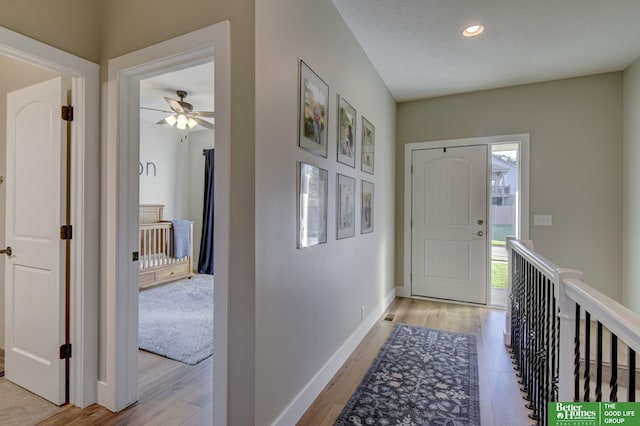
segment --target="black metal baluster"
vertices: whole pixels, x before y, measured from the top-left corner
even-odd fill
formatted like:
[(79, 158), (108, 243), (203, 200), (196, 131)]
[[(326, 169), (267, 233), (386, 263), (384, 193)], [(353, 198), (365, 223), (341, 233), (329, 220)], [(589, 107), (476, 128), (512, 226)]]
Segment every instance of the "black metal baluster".
[(545, 296), (544, 300), (545, 308), (545, 323), (544, 327), (545, 333), (545, 341), (544, 345), (545, 350), (544, 361), (544, 393), (542, 409), (543, 409), (542, 418), (546, 425), (547, 418), (547, 404), (551, 399), (551, 373), (550, 369), (552, 364), (550, 357), (551, 346), (553, 343), (551, 338), (552, 334), (551, 330), (554, 317), (551, 305), (551, 281), (545, 277), (545, 281), (544, 292)]
[(603, 354), (602, 348), (603, 342), (603, 327), (599, 320), (597, 323), (597, 331), (596, 354), (596, 377), (595, 400), (597, 402), (602, 402), (602, 372), (603, 362), (602, 358)]
[(540, 420), (539, 411), (539, 358), (538, 354), (540, 340), (539, 336), (540, 322), (538, 305), (539, 301), (539, 272), (534, 268), (532, 275), (532, 317), (531, 326), (532, 346), (530, 362), (532, 370), (530, 391), (531, 397), (531, 401), (528, 407), (534, 411), (528, 416), (534, 420)]
[(611, 366), (610, 391), (609, 401), (614, 402), (618, 401), (617, 395), (618, 385), (617, 381), (618, 367), (617, 363), (618, 349), (618, 339), (615, 334), (611, 333), (611, 358), (610, 362)]
[(574, 339), (574, 401), (580, 401), (580, 335), (580, 318), (581, 310), (580, 305), (576, 303), (576, 307)]
[(590, 313), (585, 310), (585, 351), (584, 358), (585, 356), (584, 377), (584, 394), (583, 401), (588, 402), (590, 401)]
[(627, 394), (627, 401), (632, 402), (636, 401), (635, 389), (636, 385), (636, 352), (632, 349), (628, 347), (628, 367)]
[(522, 277), (522, 301), (521, 334), (520, 338), (521, 342), (520, 349), (520, 358), (521, 378), (519, 383), (523, 385), (521, 389), (525, 394), (525, 400), (528, 400), (528, 395), (526, 395), (526, 387), (527, 371), (528, 371), (526, 363), (527, 333), (526, 331), (527, 327), (527, 311), (528, 307), (527, 298), (527, 294), (528, 290), (527, 285), (527, 281), (528, 265), (523, 258), (522, 263), (523, 270)]
[(552, 325), (551, 359), (552, 383), (552, 392), (550, 401), (558, 401), (558, 389), (559, 373), (558, 369), (559, 361), (557, 355), (559, 352), (559, 319), (557, 315), (557, 309), (555, 295), (555, 285), (551, 281)]

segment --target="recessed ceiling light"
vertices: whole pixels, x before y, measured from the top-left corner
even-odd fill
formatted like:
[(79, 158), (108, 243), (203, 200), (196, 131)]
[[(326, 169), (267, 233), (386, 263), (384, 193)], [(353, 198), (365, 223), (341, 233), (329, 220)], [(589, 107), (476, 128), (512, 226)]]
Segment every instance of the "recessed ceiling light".
[(466, 27), (463, 31), (463, 36), (468, 37), (472, 37), (476, 36), (480, 34), (484, 31), (484, 27), (483, 25), (475, 24), (477, 25), (473, 25)]

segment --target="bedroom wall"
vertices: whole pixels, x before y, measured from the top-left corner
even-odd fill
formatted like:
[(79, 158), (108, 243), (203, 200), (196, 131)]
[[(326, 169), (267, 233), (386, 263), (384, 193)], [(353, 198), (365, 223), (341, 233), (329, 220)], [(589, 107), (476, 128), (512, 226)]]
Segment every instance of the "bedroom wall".
[[(0, 55), (0, 69), (2, 73), (2, 78), (0, 78), (0, 176), (5, 177), (6, 165), (6, 95), (10, 92), (40, 82), (53, 78), (58, 75), (50, 71), (19, 61)], [(4, 259), (0, 258), (0, 349), (4, 349), (4, 305), (5, 301), (4, 294), (5, 264)], [(5, 220), (6, 198), (6, 187), (4, 182), (0, 186), (0, 247), (5, 248)]]
[(181, 138), (185, 138), (186, 133), (181, 132), (172, 127), (159, 125), (145, 121), (140, 121), (140, 204), (165, 204), (163, 214), (164, 220), (188, 218), (189, 188), (188, 176), (189, 172), (189, 143), (186, 139), (181, 142)]
[(623, 294), (623, 301), (629, 308), (640, 314), (640, 265), (638, 261), (640, 257), (640, 222), (638, 218), (640, 211), (640, 169), (638, 165), (640, 158), (640, 57), (624, 71), (623, 80), (624, 118), (624, 162), (623, 166), (624, 178), (624, 202), (623, 233), (624, 237), (623, 254), (624, 275)]
[(193, 230), (194, 234), (193, 249), (194, 269), (197, 270), (201, 243), (203, 210), (204, 198), (204, 182), (205, 160), (203, 153), (203, 149), (211, 149), (215, 147), (214, 139), (216, 134), (210, 130), (201, 130), (203, 131), (191, 132), (189, 137), (188, 184), (188, 218), (193, 221)]
[[(275, 421), (361, 324), (361, 306), (368, 315), (393, 290), (394, 190), (395, 102), (333, 4), (330, 0), (273, 0), (256, 3), (256, 325), (256, 425), (266, 425)], [(329, 184), (327, 244), (296, 250), (296, 161), (304, 161), (328, 170)], [(297, 147), (298, 58), (303, 59), (330, 87), (328, 122), (329, 147), (327, 159), (315, 156)], [(358, 110), (357, 153), (360, 154), (361, 118), (363, 114), (374, 124), (376, 132), (375, 176), (361, 172), (359, 158), (355, 169), (336, 162), (336, 93), (343, 95)], [(357, 178), (356, 236), (336, 241), (336, 176), (337, 172)], [(375, 183), (374, 233), (360, 235), (360, 187), (362, 178)]]
[[(404, 169), (405, 143), (530, 132), (530, 236), (539, 252), (561, 266), (582, 270), (589, 284), (620, 302), (622, 292), (622, 74), (617, 72), (437, 98), (399, 104), (397, 120), (396, 179), (396, 265), (403, 265)], [(533, 214), (553, 214), (553, 226), (533, 226)], [(401, 286), (403, 282), (402, 266), (396, 269), (396, 283)]]

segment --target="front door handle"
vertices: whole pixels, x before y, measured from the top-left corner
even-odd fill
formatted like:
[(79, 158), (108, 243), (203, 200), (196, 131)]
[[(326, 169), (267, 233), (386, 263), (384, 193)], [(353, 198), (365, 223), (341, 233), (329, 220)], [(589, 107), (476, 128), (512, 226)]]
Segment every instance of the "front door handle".
[(9, 245), (8, 247), (4, 249), (0, 249), (0, 254), (6, 254), (7, 256), (11, 256), (12, 254), (12, 249)]
[(482, 231), (478, 231), (476, 234), (476, 235), (481, 237), (484, 236), (484, 232), (481, 230)]

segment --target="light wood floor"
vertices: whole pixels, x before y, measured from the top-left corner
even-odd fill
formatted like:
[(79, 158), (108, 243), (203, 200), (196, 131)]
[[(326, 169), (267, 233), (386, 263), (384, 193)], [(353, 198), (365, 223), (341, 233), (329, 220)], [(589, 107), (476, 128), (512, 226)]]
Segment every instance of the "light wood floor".
[[(502, 342), (505, 312), (501, 310), (398, 298), (393, 303), (387, 311), (396, 315), (393, 322), (379, 320), (299, 422), (298, 425), (332, 425), (364, 376), (394, 326), (397, 322), (443, 330), (473, 334), (477, 336), (481, 416), (483, 426), (499, 426), (530, 425), (509, 356)], [(206, 426), (212, 423), (212, 363), (211, 358), (193, 367), (140, 351), (140, 401), (128, 409), (116, 414), (96, 405), (83, 410), (70, 408), (40, 424), (48, 426), (85, 425), (169, 425)]]
[(387, 312), (396, 314), (393, 322), (379, 321), (372, 329), (298, 423), (298, 426), (316, 426), (333, 425), (345, 405), (363, 378), (396, 323), (403, 323), (442, 330), (472, 334), (477, 337), (480, 405), (483, 426), (501, 426), (528, 425), (532, 423), (527, 418), (528, 412), (521, 397), (510, 358), (502, 342), (502, 333), (504, 329), (505, 311), (492, 309), (409, 299), (397, 298), (390, 307)]
[(139, 350), (139, 401), (129, 408), (118, 413), (113, 413), (99, 405), (93, 405), (83, 410), (75, 407), (69, 408), (39, 424), (49, 426), (86, 425), (140, 425), (203, 426), (212, 424), (212, 361), (211, 357), (195, 366), (191, 366)]

